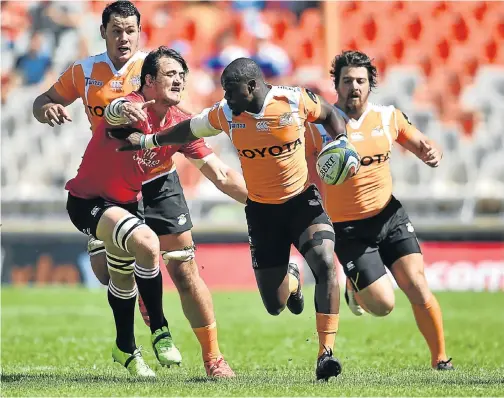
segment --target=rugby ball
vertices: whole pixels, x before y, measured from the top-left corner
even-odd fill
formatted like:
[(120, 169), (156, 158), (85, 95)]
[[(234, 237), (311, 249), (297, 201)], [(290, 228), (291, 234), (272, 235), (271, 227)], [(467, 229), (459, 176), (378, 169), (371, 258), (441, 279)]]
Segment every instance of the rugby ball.
[(354, 146), (344, 137), (337, 139), (324, 146), (317, 158), (316, 167), (318, 175), (323, 182), (329, 185), (338, 185), (355, 175), (358, 171), (360, 166), (360, 158)]

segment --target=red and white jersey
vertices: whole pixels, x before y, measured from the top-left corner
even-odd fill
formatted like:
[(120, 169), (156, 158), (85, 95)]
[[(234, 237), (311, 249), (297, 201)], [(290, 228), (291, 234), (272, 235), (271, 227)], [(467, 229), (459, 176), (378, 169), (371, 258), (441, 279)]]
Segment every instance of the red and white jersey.
[[(202, 159), (214, 152), (202, 138), (190, 143), (181, 145), (174, 145), (134, 152), (117, 152), (116, 149), (123, 145), (123, 142), (111, 138), (106, 134), (106, 130), (109, 126), (104, 119), (98, 126), (87, 147), (76, 177), (68, 181), (65, 188), (74, 196), (86, 199), (100, 197), (106, 200), (117, 203), (128, 203), (140, 200), (142, 183), (174, 170), (174, 163), (172, 157), (176, 152), (180, 152), (190, 159)], [(147, 134), (153, 134), (175, 125), (190, 117), (175, 107), (170, 107), (163, 123), (152, 109), (147, 109), (148, 119), (144, 122), (138, 122), (135, 126)], [(125, 97), (131, 102), (145, 102), (144, 97), (138, 92), (134, 92)]]

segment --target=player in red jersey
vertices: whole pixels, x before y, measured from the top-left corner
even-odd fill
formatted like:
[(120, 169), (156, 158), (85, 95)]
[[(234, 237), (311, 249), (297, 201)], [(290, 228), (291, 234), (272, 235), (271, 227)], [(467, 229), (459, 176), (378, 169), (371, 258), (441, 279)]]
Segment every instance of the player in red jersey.
[[(116, 152), (116, 141), (108, 138), (105, 131), (108, 125), (102, 124), (91, 140), (76, 178), (68, 182), (67, 188), (70, 192), (69, 202), (75, 202), (75, 197), (89, 201), (80, 205), (79, 211), (73, 211), (74, 217), (88, 220), (73, 220), (79, 229), (92, 234), (97, 212), (89, 202), (95, 198), (115, 204), (134, 204), (144, 194), (143, 203), (139, 210), (156, 214), (158, 218), (146, 218), (146, 222), (160, 237), (162, 250), (172, 272), (187, 273), (185, 277), (191, 284), (177, 287), (180, 293), (184, 310), (201, 344), (207, 375), (217, 377), (231, 377), (235, 375), (220, 353), (217, 341), (215, 322), (210, 293), (198, 273), (194, 259), (194, 248), (190, 230), (192, 226), (189, 213), (171, 156), (178, 151), (192, 159), (204, 174), (215, 183), (217, 187), (238, 201), (245, 202), (247, 193), (243, 179), (240, 174), (232, 171), (217, 158), (203, 140), (185, 145), (176, 145), (153, 151), (145, 151), (124, 157)], [(165, 47), (161, 47), (147, 56), (142, 69), (140, 91), (114, 101), (105, 111), (106, 120), (114, 124), (125, 124), (129, 120), (124, 116), (125, 103), (137, 107), (139, 121), (134, 125), (155, 132), (184, 120), (189, 117), (174, 106), (180, 99), (188, 69), (184, 60), (178, 53)], [(116, 280), (121, 279), (124, 284), (119, 289), (131, 291), (132, 275), (124, 272), (125, 261), (118, 260), (107, 253), (108, 265), (112, 286), (116, 285)], [(172, 345), (170, 360), (180, 362), (180, 354)], [(151, 192), (145, 193), (146, 184), (150, 186)], [(159, 228), (164, 228), (167, 232), (159, 234)], [(132, 325), (132, 318), (124, 322)], [(118, 328), (118, 336), (123, 334)], [(163, 332), (169, 335), (168, 329)]]

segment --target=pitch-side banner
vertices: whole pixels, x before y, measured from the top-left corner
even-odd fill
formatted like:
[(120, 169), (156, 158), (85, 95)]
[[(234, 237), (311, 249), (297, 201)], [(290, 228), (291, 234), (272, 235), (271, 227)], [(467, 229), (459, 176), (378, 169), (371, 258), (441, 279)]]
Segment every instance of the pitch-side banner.
[[(89, 287), (100, 286), (92, 273), (85, 249), (85, 239), (66, 237), (23, 237), (4, 234), (2, 238), (1, 257), (1, 279), (3, 284), (11, 284), (19, 286), (36, 286), (58, 284), (83, 284)], [(433, 290), (468, 291), (504, 291), (504, 242), (422, 242), (422, 246), (426, 267), (425, 271), (429, 284)], [(196, 259), (200, 273), (211, 289), (220, 290), (256, 289), (248, 245), (244, 243), (198, 244)], [(303, 259), (293, 247), (290, 260), (302, 266), (304, 283), (313, 283), (313, 279)], [(164, 283), (168, 289), (173, 286), (163, 266)], [(338, 264), (337, 269), (340, 280), (345, 280), (341, 268)]]

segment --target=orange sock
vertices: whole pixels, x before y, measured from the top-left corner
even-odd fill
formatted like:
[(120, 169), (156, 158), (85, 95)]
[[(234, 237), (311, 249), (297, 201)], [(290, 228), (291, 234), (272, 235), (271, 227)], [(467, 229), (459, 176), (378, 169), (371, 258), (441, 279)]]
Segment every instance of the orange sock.
[(217, 333), (216, 322), (213, 323), (207, 326), (196, 328), (192, 328), (195, 334), (200, 343), (202, 351), (203, 361), (205, 362), (217, 359), (221, 354), (219, 348), (217, 337)]
[(447, 359), (445, 349), (445, 345), (443, 325), (441, 309), (437, 300), (433, 294), (430, 299), (424, 304), (412, 304), (414, 314), (419, 330), (423, 335), (427, 343), (431, 353), (431, 362), (432, 368), (436, 366), (438, 361)]
[(328, 349), (334, 350), (334, 347), (336, 334), (338, 330), (339, 318), (339, 314), (325, 314), (316, 312), (316, 323), (319, 340), (319, 347), (318, 358)]

